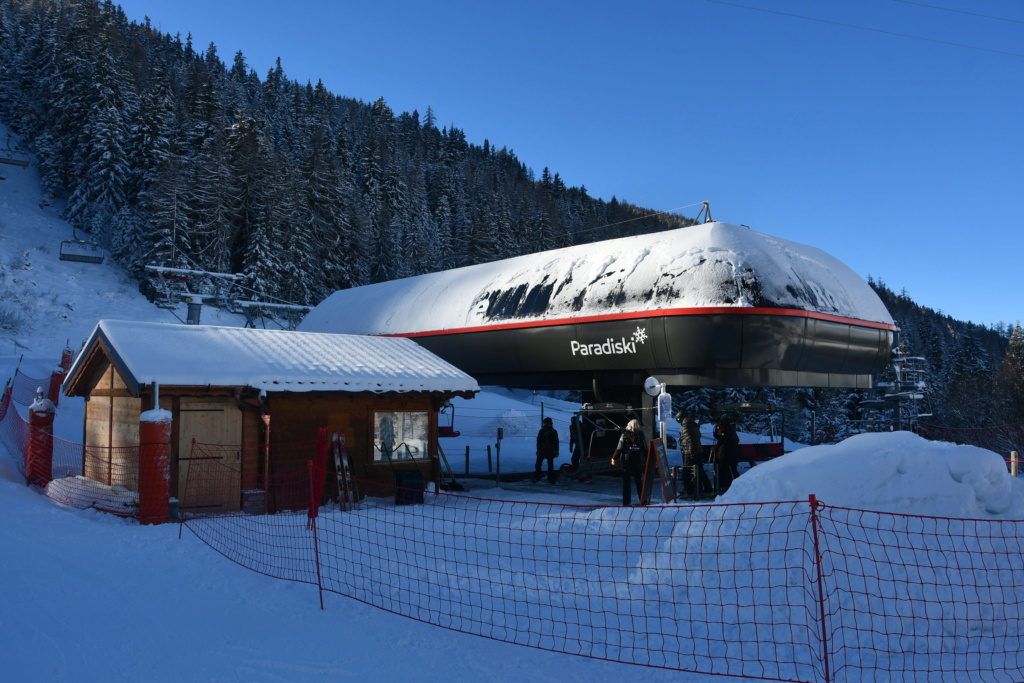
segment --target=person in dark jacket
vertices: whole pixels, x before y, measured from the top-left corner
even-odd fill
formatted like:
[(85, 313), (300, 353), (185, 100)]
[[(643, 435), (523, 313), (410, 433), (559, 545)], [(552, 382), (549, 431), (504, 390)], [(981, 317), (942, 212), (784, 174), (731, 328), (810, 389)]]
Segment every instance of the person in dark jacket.
[(553, 464), (559, 453), (559, 439), (557, 431), (553, 427), (552, 417), (545, 417), (542, 422), (542, 426), (537, 435), (536, 457), (534, 482), (541, 481), (543, 461), (547, 459), (547, 474), (550, 484), (556, 484), (557, 474)]
[(738, 476), (739, 440), (735, 427), (727, 416), (722, 416), (716, 422), (714, 428), (715, 445), (714, 450), (714, 455), (717, 493), (722, 494), (730, 487), (733, 480)]
[(703, 493), (707, 493), (712, 491), (711, 483), (704, 469), (704, 457), (700, 429), (693, 417), (687, 411), (683, 410), (677, 413), (676, 418), (680, 424), (680, 433), (679, 440), (683, 461), (683, 488), (690, 495), (695, 497)]
[(577, 441), (580, 434), (579, 423), (579, 418), (575, 414), (571, 419), (569, 431), (569, 449), (571, 466), (578, 468), (580, 461), (581, 450)]
[(638, 420), (632, 419), (627, 425), (621, 436), (612, 457), (613, 464), (621, 465), (623, 486), (622, 493), (623, 506), (629, 506), (631, 502), (631, 480), (635, 485), (640, 504), (644, 504), (644, 479), (647, 450), (647, 446), (641, 425)]

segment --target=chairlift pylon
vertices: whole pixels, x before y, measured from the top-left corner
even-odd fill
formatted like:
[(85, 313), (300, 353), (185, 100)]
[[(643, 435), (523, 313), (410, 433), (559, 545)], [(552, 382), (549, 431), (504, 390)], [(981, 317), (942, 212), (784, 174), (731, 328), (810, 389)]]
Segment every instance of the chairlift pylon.
[(694, 220), (694, 224), (701, 224), (713, 222), (710, 210), (710, 202), (707, 201), (702, 202), (702, 206)]

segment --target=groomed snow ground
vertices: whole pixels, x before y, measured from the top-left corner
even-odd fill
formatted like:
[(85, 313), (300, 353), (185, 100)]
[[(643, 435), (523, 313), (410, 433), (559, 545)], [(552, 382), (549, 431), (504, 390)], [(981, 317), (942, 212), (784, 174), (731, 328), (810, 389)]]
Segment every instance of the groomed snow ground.
[[(271, 579), (233, 565), (186, 532), (179, 540), (177, 525), (148, 527), (100, 513), (63, 508), (23, 484), (11, 454), (0, 449), (0, 640), (3, 646), (0, 674), (7, 681), (302, 681), (349, 680), (597, 682), (641, 678), (647, 681), (722, 682), (740, 680), (646, 669), (514, 646), (425, 625), (328, 594), (321, 612), (315, 588)], [(1024, 520), (1024, 487), (1007, 473), (1000, 456), (980, 449), (927, 442), (907, 433), (861, 435), (834, 446), (805, 448), (745, 473), (722, 500), (726, 502), (800, 500), (812, 493), (833, 505), (927, 515)], [(57, 217), (57, 207), (42, 206), (35, 168), (0, 167), (0, 321), (0, 375), (10, 378), (18, 364), (29, 377), (47, 377), (66, 343), (77, 349), (101, 317), (181, 324), (185, 311), (174, 313), (150, 305), (116, 266), (59, 262), (60, 241), (71, 237), (71, 229)], [(529, 436), (536, 431), (541, 408), (565, 425), (572, 406), (548, 397), (496, 390), (456, 404), (456, 426), (464, 436), (452, 442), (450, 457), (458, 473), (465, 444), (479, 452), (494, 439), (494, 420), (519, 433), (503, 444), (501, 471), (530, 471), (533, 461)], [(618, 484), (571, 488), (473, 479), (464, 483), (487, 497), (615, 504)], [(82, 401), (64, 398), (58, 408), (55, 431), (61, 438), (80, 441)], [(240, 318), (205, 308), (203, 324), (242, 325)], [(490, 419), (458, 421), (471, 415)]]

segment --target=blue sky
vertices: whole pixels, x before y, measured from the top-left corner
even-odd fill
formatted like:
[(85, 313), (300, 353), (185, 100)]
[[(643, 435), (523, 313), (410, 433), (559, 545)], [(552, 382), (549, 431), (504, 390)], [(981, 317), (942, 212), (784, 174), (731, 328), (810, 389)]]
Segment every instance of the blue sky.
[(955, 318), (984, 324), (1024, 322), (1024, 299), (1018, 295), (1024, 249), (1024, 3), (1019, 0), (755, 0), (595, 1), (522, 0), (515, 3), (390, 1), (386, 3), (243, 0), (121, 0), (129, 19), (149, 18), (162, 32), (190, 34), (199, 51), (212, 42), (228, 64), (239, 49), (262, 79), (279, 56), (287, 77), (301, 82), (322, 80), (333, 93), (370, 102), (382, 96), (396, 112), (433, 108), (440, 125), (456, 125), (475, 143), (507, 147), (538, 174), (545, 166), (595, 196), (693, 216), (702, 201), (710, 201), (712, 217), (824, 249), (856, 270)]

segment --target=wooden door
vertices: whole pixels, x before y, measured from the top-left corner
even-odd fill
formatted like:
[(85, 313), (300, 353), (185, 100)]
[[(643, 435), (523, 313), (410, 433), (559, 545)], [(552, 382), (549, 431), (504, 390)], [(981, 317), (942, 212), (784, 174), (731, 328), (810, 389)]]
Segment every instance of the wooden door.
[[(181, 397), (179, 411), (178, 472), (178, 492), (182, 495), (181, 508), (184, 512), (196, 513), (238, 511), (241, 504), (242, 434), (242, 413), (232, 398), (199, 398)], [(203, 452), (192, 452), (192, 439), (202, 444), (214, 444), (218, 446)], [(189, 471), (194, 468), (193, 475), (189, 481)]]

